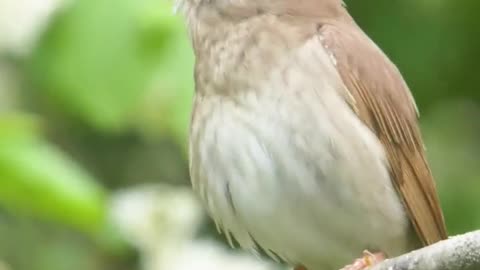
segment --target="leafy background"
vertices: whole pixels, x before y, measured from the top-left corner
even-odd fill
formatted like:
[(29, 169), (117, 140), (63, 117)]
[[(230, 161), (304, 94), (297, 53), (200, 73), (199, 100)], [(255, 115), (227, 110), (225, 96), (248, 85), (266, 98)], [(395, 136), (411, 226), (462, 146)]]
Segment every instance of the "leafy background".
[[(127, 240), (110, 217), (112, 198), (121, 190), (128, 190), (148, 183), (165, 183), (172, 186), (188, 186), (186, 151), (187, 131), (193, 85), (192, 72), (193, 58), (181, 19), (172, 15), (170, 2), (162, 0), (46, 0), (40, 4), (30, 0), (0, 0), (0, 269), (38, 270), (83, 269), (146, 269), (141, 260), (143, 249)], [(421, 111), (421, 122), (433, 171), (436, 177), (450, 235), (480, 228), (480, 102), (479, 77), (480, 42), (478, 13), (480, 2), (471, 0), (355, 0), (346, 2), (357, 21), (397, 64), (411, 87)], [(198, 234), (207, 237), (215, 237), (209, 221), (198, 229)]]

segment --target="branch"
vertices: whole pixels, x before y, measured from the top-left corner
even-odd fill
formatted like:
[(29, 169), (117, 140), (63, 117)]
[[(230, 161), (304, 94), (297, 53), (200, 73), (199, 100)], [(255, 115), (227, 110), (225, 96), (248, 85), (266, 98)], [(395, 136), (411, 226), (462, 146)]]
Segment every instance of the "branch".
[(375, 266), (370, 270), (480, 270), (480, 230), (453, 237), (430, 246), (425, 247), (400, 256), (395, 258), (389, 259)]

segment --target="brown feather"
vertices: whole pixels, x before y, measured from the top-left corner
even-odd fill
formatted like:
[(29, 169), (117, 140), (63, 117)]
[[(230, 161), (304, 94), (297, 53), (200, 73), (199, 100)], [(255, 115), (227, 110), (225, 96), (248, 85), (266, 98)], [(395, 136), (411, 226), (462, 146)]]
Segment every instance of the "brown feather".
[(341, 77), (354, 100), (351, 104), (359, 117), (378, 137), (386, 149), (393, 181), (404, 204), (411, 221), (420, 239), (425, 246), (446, 238), (447, 234), (443, 216), (432, 175), (425, 156), (424, 148), (418, 124), (416, 107), (410, 92), (400, 73), (393, 63), (383, 53), (349, 17), (344, 17), (348, 19), (330, 21), (319, 26), (320, 37), (324, 46), (335, 58), (335, 64)]

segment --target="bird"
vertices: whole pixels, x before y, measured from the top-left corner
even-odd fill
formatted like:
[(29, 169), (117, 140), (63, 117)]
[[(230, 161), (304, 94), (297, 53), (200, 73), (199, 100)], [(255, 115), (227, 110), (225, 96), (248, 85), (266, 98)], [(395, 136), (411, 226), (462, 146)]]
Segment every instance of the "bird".
[(447, 239), (447, 231), (434, 180), (428, 161), (418, 121), (419, 113), (412, 94), (399, 69), (357, 24), (342, 0), (176, 0), (175, 9), (184, 17), (195, 58), (193, 73), (195, 84), (189, 135), (189, 169), (192, 186), (209, 215), (225, 235), (229, 243), (254, 252), (262, 252), (297, 269), (318, 270), (344, 269), (351, 270), (366, 269), (386, 259)]

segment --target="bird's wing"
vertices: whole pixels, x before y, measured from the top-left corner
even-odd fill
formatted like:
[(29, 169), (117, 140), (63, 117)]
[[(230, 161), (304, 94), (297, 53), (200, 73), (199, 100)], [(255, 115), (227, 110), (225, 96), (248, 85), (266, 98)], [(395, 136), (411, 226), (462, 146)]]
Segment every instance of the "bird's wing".
[(419, 237), (425, 246), (446, 238), (447, 234), (443, 216), (432, 175), (426, 159), (424, 148), (417, 120), (418, 116), (415, 103), (409, 89), (397, 68), (371, 40), (352, 21), (347, 24), (339, 25), (325, 24), (319, 27), (319, 37), (325, 49), (333, 55), (332, 60), (354, 101), (351, 105), (358, 116), (378, 137), (386, 150), (390, 166), (391, 175), (395, 186), (402, 199), (411, 221)]

